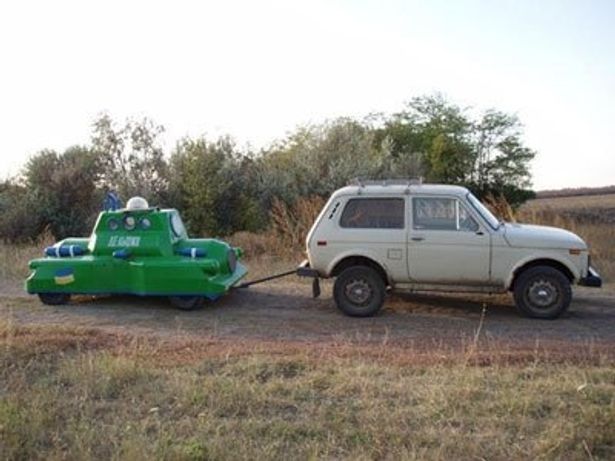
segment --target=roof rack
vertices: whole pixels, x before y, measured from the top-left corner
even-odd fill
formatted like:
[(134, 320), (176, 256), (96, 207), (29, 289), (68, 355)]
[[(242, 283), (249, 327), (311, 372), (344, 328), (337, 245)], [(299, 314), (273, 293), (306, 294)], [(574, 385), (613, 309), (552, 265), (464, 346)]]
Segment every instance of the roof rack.
[(356, 193), (360, 195), (363, 188), (370, 185), (391, 186), (397, 185), (398, 186), (405, 186), (406, 188), (403, 194), (410, 194), (410, 187), (413, 185), (420, 185), (423, 181), (423, 177), (418, 178), (400, 179), (369, 180), (363, 180), (359, 178), (356, 178), (350, 181), (348, 185), (358, 186), (360, 188)]
[(363, 187), (370, 185), (390, 186), (397, 185), (405, 186), (418, 185), (422, 184), (424, 178), (420, 177), (419, 178), (399, 179), (370, 180), (364, 180), (360, 178), (355, 178), (350, 181), (348, 185), (352, 185), (356, 186)]

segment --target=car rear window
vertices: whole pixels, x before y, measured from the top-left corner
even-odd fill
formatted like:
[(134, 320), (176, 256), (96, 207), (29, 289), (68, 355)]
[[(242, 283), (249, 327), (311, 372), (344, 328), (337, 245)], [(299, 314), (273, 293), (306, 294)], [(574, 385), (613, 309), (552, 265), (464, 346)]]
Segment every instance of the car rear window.
[(404, 229), (404, 198), (355, 198), (348, 201), (345, 206), (340, 221), (340, 226), (344, 228), (396, 229)]

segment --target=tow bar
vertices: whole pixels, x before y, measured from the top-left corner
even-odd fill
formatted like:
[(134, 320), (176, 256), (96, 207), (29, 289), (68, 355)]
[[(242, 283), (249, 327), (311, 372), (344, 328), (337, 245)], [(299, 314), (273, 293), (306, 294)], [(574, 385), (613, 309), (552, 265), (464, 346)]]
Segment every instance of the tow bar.
[(246, 282), (235, 286), (234, 288), (237, 289), (249, 288), (251, 286), (272, 280), (294, 275), (302, 277), (313, 277), (312, 288), (312, 294), (314, 298), (319, 297), (321, 293), (318, 273), (309, 267), (307, 260), (300, 264), (298, 268), (258, 279)]

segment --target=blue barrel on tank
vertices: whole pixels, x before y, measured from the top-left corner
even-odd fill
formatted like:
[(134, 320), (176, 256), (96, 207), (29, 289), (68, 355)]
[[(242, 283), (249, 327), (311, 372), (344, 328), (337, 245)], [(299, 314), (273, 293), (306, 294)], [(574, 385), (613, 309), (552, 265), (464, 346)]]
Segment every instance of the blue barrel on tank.
[(44, 250), (44, 254), (49, 257), (58, 257), (56, 258), (65, 257), (70, 257), (81, 256), (86, 253), (86, 249), (78, 245), (66, 245), (62, 246), (54, 246), (48, 247)]
[(193, 259), (197, 258), (201, 258), (206, 256), (206, 252), (204, 249), (200, 248), (193, 247), (191, 248), (184, 248), (176, 250), (176, 254), (183, 256), (189, 257)]

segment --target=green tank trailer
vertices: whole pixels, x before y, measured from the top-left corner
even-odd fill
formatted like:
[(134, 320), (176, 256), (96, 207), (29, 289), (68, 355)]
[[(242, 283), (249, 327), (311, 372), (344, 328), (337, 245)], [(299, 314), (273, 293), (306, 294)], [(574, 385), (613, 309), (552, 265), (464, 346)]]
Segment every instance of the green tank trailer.
[(126, 294), (144, 296), (167, 296), (176, 307), (187, 310), (199, 307), (205, 298), (214, 300), (225, 294), (228, 290), (247, 274), (247, 269), (239, 261), (243, 252), (218, 239), (197, 239), (189, 238), (178, 211), (174, 209), (150, 208), (144, 199), (136, 197), (128, 201), (126, 208), (104, 211), (99, 214), (91, 236), (87, 238), (67, 238), (45, 249), (45, 257), (30, 261), (31, 274), (26, 281), (26, 291), (31, 294), (37, 294), (43, 303), (53, 305), (67, 303), (72, 294)]

